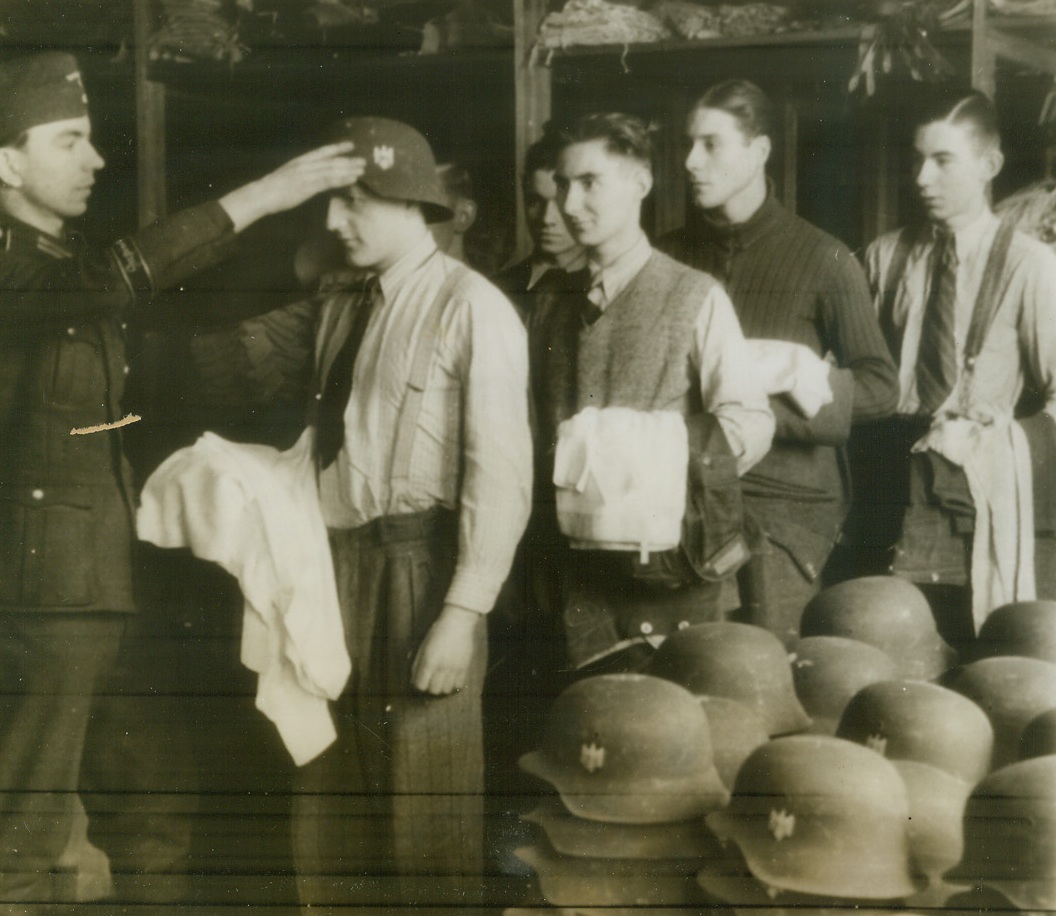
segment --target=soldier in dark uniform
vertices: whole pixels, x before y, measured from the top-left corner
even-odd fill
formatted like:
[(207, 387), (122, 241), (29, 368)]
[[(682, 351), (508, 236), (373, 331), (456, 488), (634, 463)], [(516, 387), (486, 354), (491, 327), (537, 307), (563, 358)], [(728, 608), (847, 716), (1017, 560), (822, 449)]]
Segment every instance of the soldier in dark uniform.
[(96, 173), (105, 163), (91, 143), (87, 101), (76, 61), (67, 54), (50, 53), (9, 61), (0, 70), (0, 915), (25, 914), (27, 903), (50, 904), (54, 898), (51, 875), (71, 833), (83, 746), (93, 692), (114, 658), (130, 611), (134, 610), (131, 569), (134, 494), (121, 436), (126, 319), (156, 293), (225, 256), (239, 231), (264, 216), (297, 206), (317, 193), (353, 183), (362, 171), (362, 160), (351, 158), (349, 144), (338, 144), (298, 157), (274, 172), (217, 200), (185, 211), (119, 241), (103, 251), (91, 251), (65, 224), (85, 212)]

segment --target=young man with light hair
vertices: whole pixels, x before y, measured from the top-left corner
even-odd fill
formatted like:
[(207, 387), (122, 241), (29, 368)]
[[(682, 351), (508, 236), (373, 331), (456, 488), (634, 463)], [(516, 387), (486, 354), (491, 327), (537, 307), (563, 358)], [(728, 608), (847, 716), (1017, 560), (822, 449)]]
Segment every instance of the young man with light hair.
[[(880, 237), (870, 248), (865, 262), (881, 324), (899, 369), (900, 390), (895, 423), (873, 445), (898, 488), (881, 503), (895, 508), (884, 521), (891, 541), (897, 540), (893, 561), (894, 572), (919, 584), (929, 597), (942, 635), (957, 648), (970, 646), (983, 619), (999, 604), (1034, 597), (1033, 487), (1047, 488), (1051, 480), (1032, 480), (1030, 443), (1051, 437), (1056, 409), (1056, 329), (1051, 301), (1056, 284), (1056, 258), (1051, 249), (1002, 223), (990, 207), (990, 186), (1003, 164), (996, 112), (991, 101), (979, 92), (937, 91), (914, 120), (914, 182), (926, 218), (921, 223)], [(1034, 402), (1030, 416), (1020, 423), (1014, 415), (1024, 392)]]

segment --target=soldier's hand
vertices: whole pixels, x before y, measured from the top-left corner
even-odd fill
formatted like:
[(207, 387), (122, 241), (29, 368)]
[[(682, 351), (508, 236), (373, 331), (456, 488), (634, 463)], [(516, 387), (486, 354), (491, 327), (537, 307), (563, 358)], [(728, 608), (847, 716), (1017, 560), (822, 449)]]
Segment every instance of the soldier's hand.
[(481, 616), (473, 611), (446, 604), (440, 615), (430, 628), (417, 653), (412, 670), (412, 683), (415, 689), (427, 693), (440, 696), (458, 692), (466, 685), (473, 654), (475, 629), (481, 623)]
[(222, 197), (219, 202), (231, 219), (237, 233), (260, 218), (296, 207), (317, 194), (350, 186), (360, 179), (365, 169), (365, 159), (349, 156), (355, 144), (343, 142), (320, 147), (293, 159), (269, 174)]

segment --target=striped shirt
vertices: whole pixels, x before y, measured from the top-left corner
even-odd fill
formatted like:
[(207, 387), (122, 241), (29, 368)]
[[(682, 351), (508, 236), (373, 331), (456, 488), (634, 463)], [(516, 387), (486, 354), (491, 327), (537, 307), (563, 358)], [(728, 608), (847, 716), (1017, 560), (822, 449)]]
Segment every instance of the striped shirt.
[[(354, 368), (352, 393), (345, 414), (345, 441), (335, 462), (319, 476), (324, 519), (333, 530), (357, 527), (380, 517), (422, 511), (439, 506), (459, 510), (458, 561), (446, 602), (477, 612), (489, 612), (507, 575), (530, 510), (532, 454), (528, 417), (527, 347), (524, 327), (506, 297), (480, 276), (472, 273), (444, 308), (437, 348), (418, 420), (409, 480), (398, 486), (390, 479), (397, 424), (418, 339), (435, 296), (457, 261), (439, 252), (427, 231), (411, 251), (379, 276), (382, 300), (370, 319)], [(336, 311), (333, 298), (324, 305), (317, 347), (324, 370), (347, 331), (347, 316)]]

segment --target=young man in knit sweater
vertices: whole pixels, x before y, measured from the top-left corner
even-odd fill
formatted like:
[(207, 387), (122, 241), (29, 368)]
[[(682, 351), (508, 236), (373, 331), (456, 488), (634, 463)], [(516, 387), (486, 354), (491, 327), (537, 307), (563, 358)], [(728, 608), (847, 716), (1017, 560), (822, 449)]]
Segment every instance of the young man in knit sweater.
[(685, 164), (696, 208), (687, 226), (666, 238), (660, 246), (681, 261), (715, 276), (728, 291), (749, 343), (756, 372), (765, 382), (777, 424), (772, 451), (743, 478), (745, 504), (754, 530), (752, 559), (738, 573), (740, 617), (770, 630), (789, 644), (797, 638), (802, 608), (819, 587), (819, 580), (848, 508), (847, 476), (842, 451), (854, 423), (885, 416), (895, 408), (897, 377), (874, 313), (862, 269), (844, 245), (786, 210), (776, 199), (765, 170), (771, 148), (772, 104), (754, 84), (734, 80), (715, 85), (696, 102), (687, 119), (686, 134), (689, 150)]
[[(774, 421), (728, 297), (713, 279), (653, 250), (640, 225), (641, 205), (652, 186), (651, 143), (646, 126), (636, 118), (621, 114), (588, 115), (562, 131), (555, 178), (560, 205), (571, 234), (586, 251), (591, 281), (588, 293), (538, 303), (530, 329), (540, 446), (552, 449), (558, 423), (589, 407), (624, 407), (644, 411), (677, 411), (688, 417), (710, 417), (738, 474), (756, 465), (769, 448)], [(612, 550), (574, 550), (567, 568), (564, 618), (569, 662), (578, 669), (591, 663), (609, 668), (634, 668), (646, 663), (653, 645), (674, 629), (718, 617), (719, 584), (704, 581), (669, 589), (636, 579), (627, 555)]]

